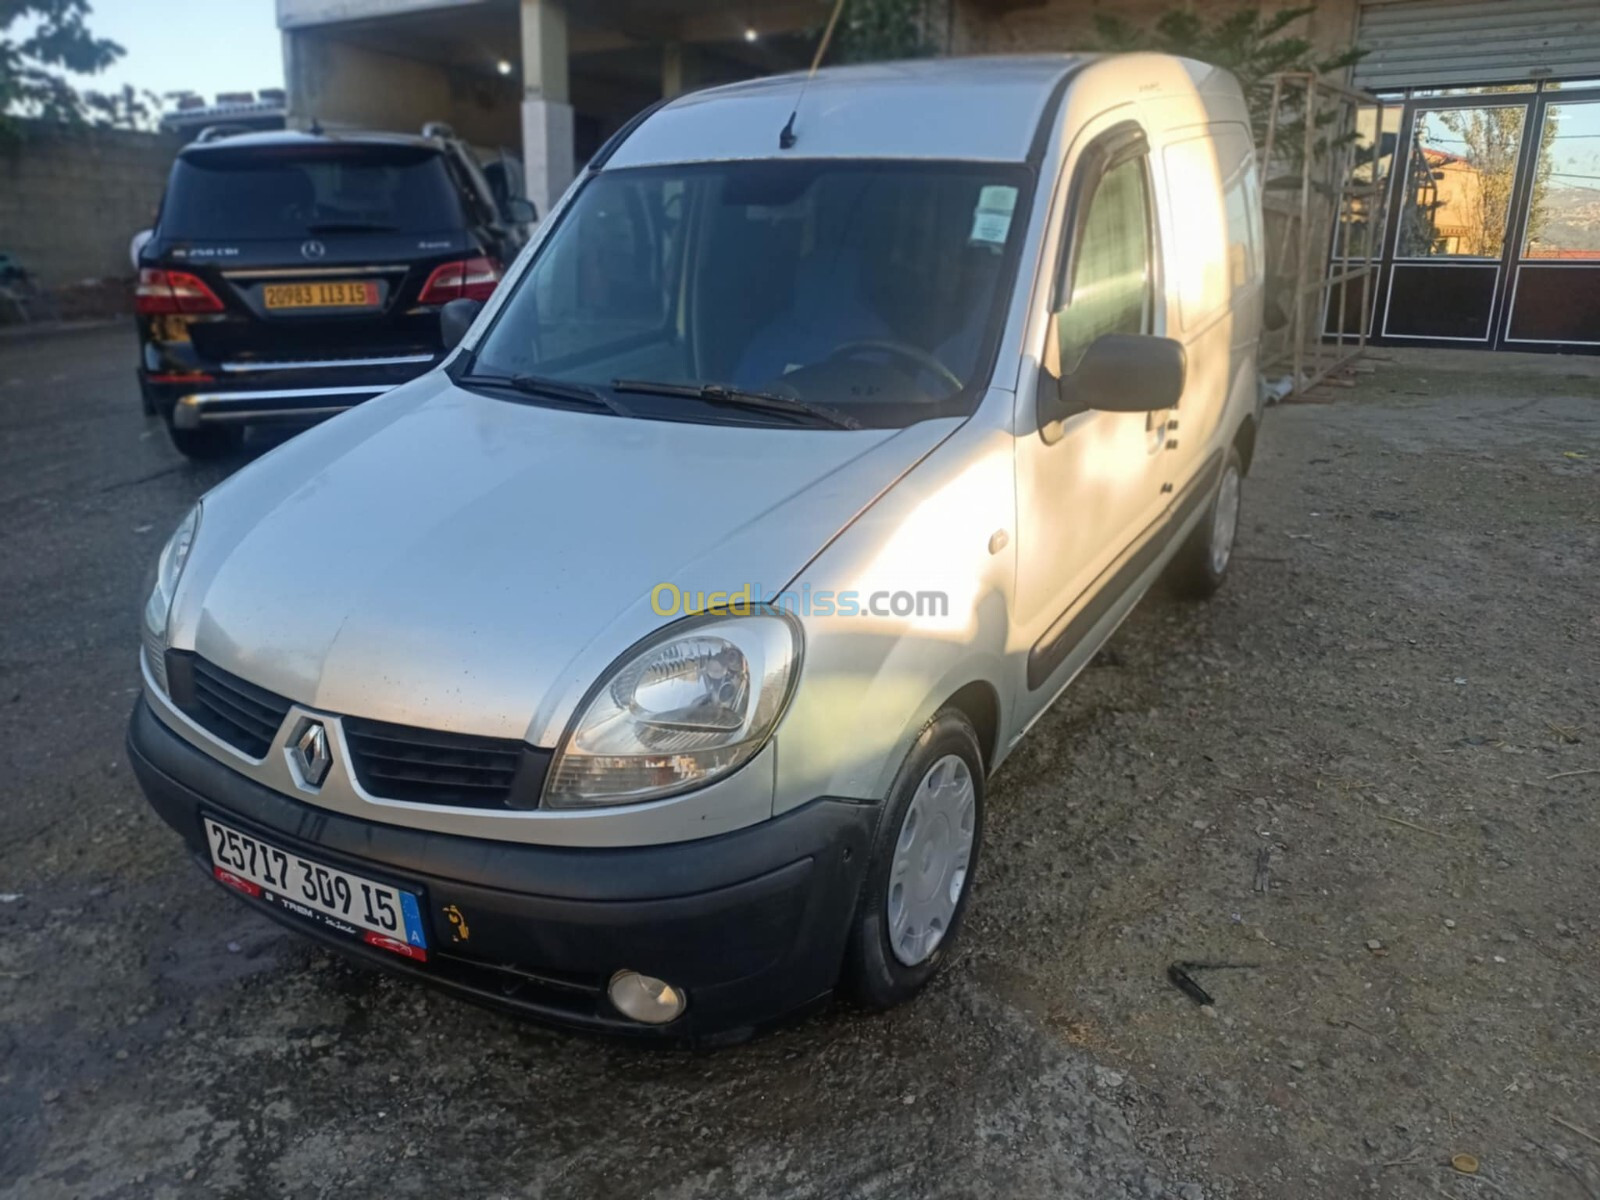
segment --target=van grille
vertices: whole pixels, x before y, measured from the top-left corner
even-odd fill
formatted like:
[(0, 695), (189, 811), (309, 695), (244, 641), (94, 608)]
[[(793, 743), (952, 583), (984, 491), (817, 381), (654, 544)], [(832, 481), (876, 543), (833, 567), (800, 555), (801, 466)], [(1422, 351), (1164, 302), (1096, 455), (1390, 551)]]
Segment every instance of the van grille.
[[(348, 716), (341, 721), (353, 775), (363, 790), (373, 797), (431, 805), (497, 809), (536, 809), (552, 754), (514, 739), (499, 739), (416, 728)], [(168, 651), (165, 660), (171, 700), (200, 726), (243, 753), (258, 760), (267, 754), (293, 702), (234, 675), (191, 652)]]
[(419, 729), (358, 718), (345, 718), (343, 726), (355, 776), (363, 789), (373, 796), (425, 804), (482, 808), (536, 807), (550, 755), (518, 741)]
[(259, 759), (266, 754), (291, 706), (291, 701), (229, 673), (195, 654), (168, 652), (167, 659), (170, 694), (177, 705), (199, 725), (248, 756)]

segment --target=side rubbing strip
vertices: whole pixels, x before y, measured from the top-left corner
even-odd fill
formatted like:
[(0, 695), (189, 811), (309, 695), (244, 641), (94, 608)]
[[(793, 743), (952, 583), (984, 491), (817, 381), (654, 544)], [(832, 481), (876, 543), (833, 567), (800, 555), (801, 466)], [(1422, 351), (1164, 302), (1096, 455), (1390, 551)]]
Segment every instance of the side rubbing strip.
[(1087, 591), (1088, 601), (1081, 595), (1058, 619), (1029, 652), (1027, 675), (1028, 688), (1033, 691), (1044, 685), (1086, 635), (1109, 613), (1130, 587), (1161, 557), (1179, 528), (1202, 505), (1209, 502), (1225, 460), (1221, 451), (1214, 453), (1157, 522), (1155, 530), (1126, 558), (1110, 567)]

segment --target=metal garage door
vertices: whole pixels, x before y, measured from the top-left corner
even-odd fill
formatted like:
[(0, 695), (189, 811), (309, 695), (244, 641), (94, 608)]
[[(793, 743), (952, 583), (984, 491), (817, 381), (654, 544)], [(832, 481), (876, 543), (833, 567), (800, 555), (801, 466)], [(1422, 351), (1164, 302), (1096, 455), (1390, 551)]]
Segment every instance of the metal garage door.
[(1476, 84), (1567, 77), (1600, 77), (1600, 0), (1363, 0), (1358, 44), (1371, 52), (1354, 68), (1357, 86), (1370, 90)]

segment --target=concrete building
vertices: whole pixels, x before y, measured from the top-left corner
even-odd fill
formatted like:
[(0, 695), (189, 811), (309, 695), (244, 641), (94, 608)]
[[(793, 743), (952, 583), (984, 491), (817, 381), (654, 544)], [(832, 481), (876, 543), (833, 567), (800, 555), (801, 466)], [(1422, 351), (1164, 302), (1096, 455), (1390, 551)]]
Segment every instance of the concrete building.
[[(1589, 148), (1600, 144), (1600, 0), (1317, 0), (1296, 31), (1330, 54), (1358, 44), (1369, 52), (1352, 74), (1356, 86), (1381, 93), (1392, 103), (1377, 139), (1392, 186), (1372, 333), (1400, 344), (1600, 350), (1600, 168)], [(531, 198), (544, 212), (582, 164), (627, 118), (656, 99), (701, 86), (806, 66), (832, 0), (277, 0), (284, 42), (289, 123), (413, 130), (439, 119), (484, 151), (506, 150), (521, 155)], [(1145, 25), (1173, 7), (1219, 14), (1253, 6), (1270, 13), (1289, 0), (927, 0), (935, 39), (952, 54), (1077, 49), (1091, 41), (1097, 13)], [(1473, 237), (1450, 232), (1468, 199), (1479, 209)]]
[(486, 150), (507, 149), (520, 153), (526, 167), (529, 195), (544, 212), (582, 164), (632, 114), (659, 98), (702, 86), (794, 69), (808, 63), (814, 32), (829, 14), (824, 0), (752, 0), (738, 5), (687, 0), (278, 0), (291, 125), (357, 126), (416, 131), (427, 121), (447, 121), (462, 138)]

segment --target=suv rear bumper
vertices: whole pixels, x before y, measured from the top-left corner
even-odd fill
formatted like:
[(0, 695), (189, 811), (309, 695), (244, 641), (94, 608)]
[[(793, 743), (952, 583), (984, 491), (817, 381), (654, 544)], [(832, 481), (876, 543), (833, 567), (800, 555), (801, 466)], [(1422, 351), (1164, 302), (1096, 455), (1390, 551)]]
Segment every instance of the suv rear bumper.
[(409, 353), (358, 358), (288, 361), (244, 360), (217, 364), (185, 359), (182, 363), (163, 362), (162, 369), (140, 368), (139, 378), (149, 409), (169, 415), (175, 428), (194, 429), (217, 424), (312, 423), (371, 399), (432, 369), (444, 356), (440, 353)]
[(259, 423), (278, 421), (315, 421), (338, 413), (383, 393), (398, 384), (379, 384), (289, 388), (182, 391), (171, 404), (172, 422), (175, 428), (195, 429), (205, 425)]
[[(825, 798), (755, 826), (718, 837), (665, 845), (615, 849), (577, 849), (464, 838), (357, 819), (318, 808), (263, 787), (194, 748), (162, 725), (141, 696), (130, 719), (127, 752), (153, 808), (182, 835), (198, 865), (211, 873), (201, 811), (314, 860), (419, 889), (430, 948), (424, 964), (338, 936), (262, 901), (230, 892), (269, 916), (352, 957), (479, 1002), (571, 1029), (695, 1044), (737, 1041), (760, 1027), (818, 1005), (831, 993), (838, 975), (879, 812), (875, 805)], [(625, 1020), (605, 998), (609, 978), (620, 969), (642, 971), (685, 989), (689, 1008), (671, 1024), (650, 1027)], [(461, 939), (446, 910), (464, 920), (469, 936)]]

